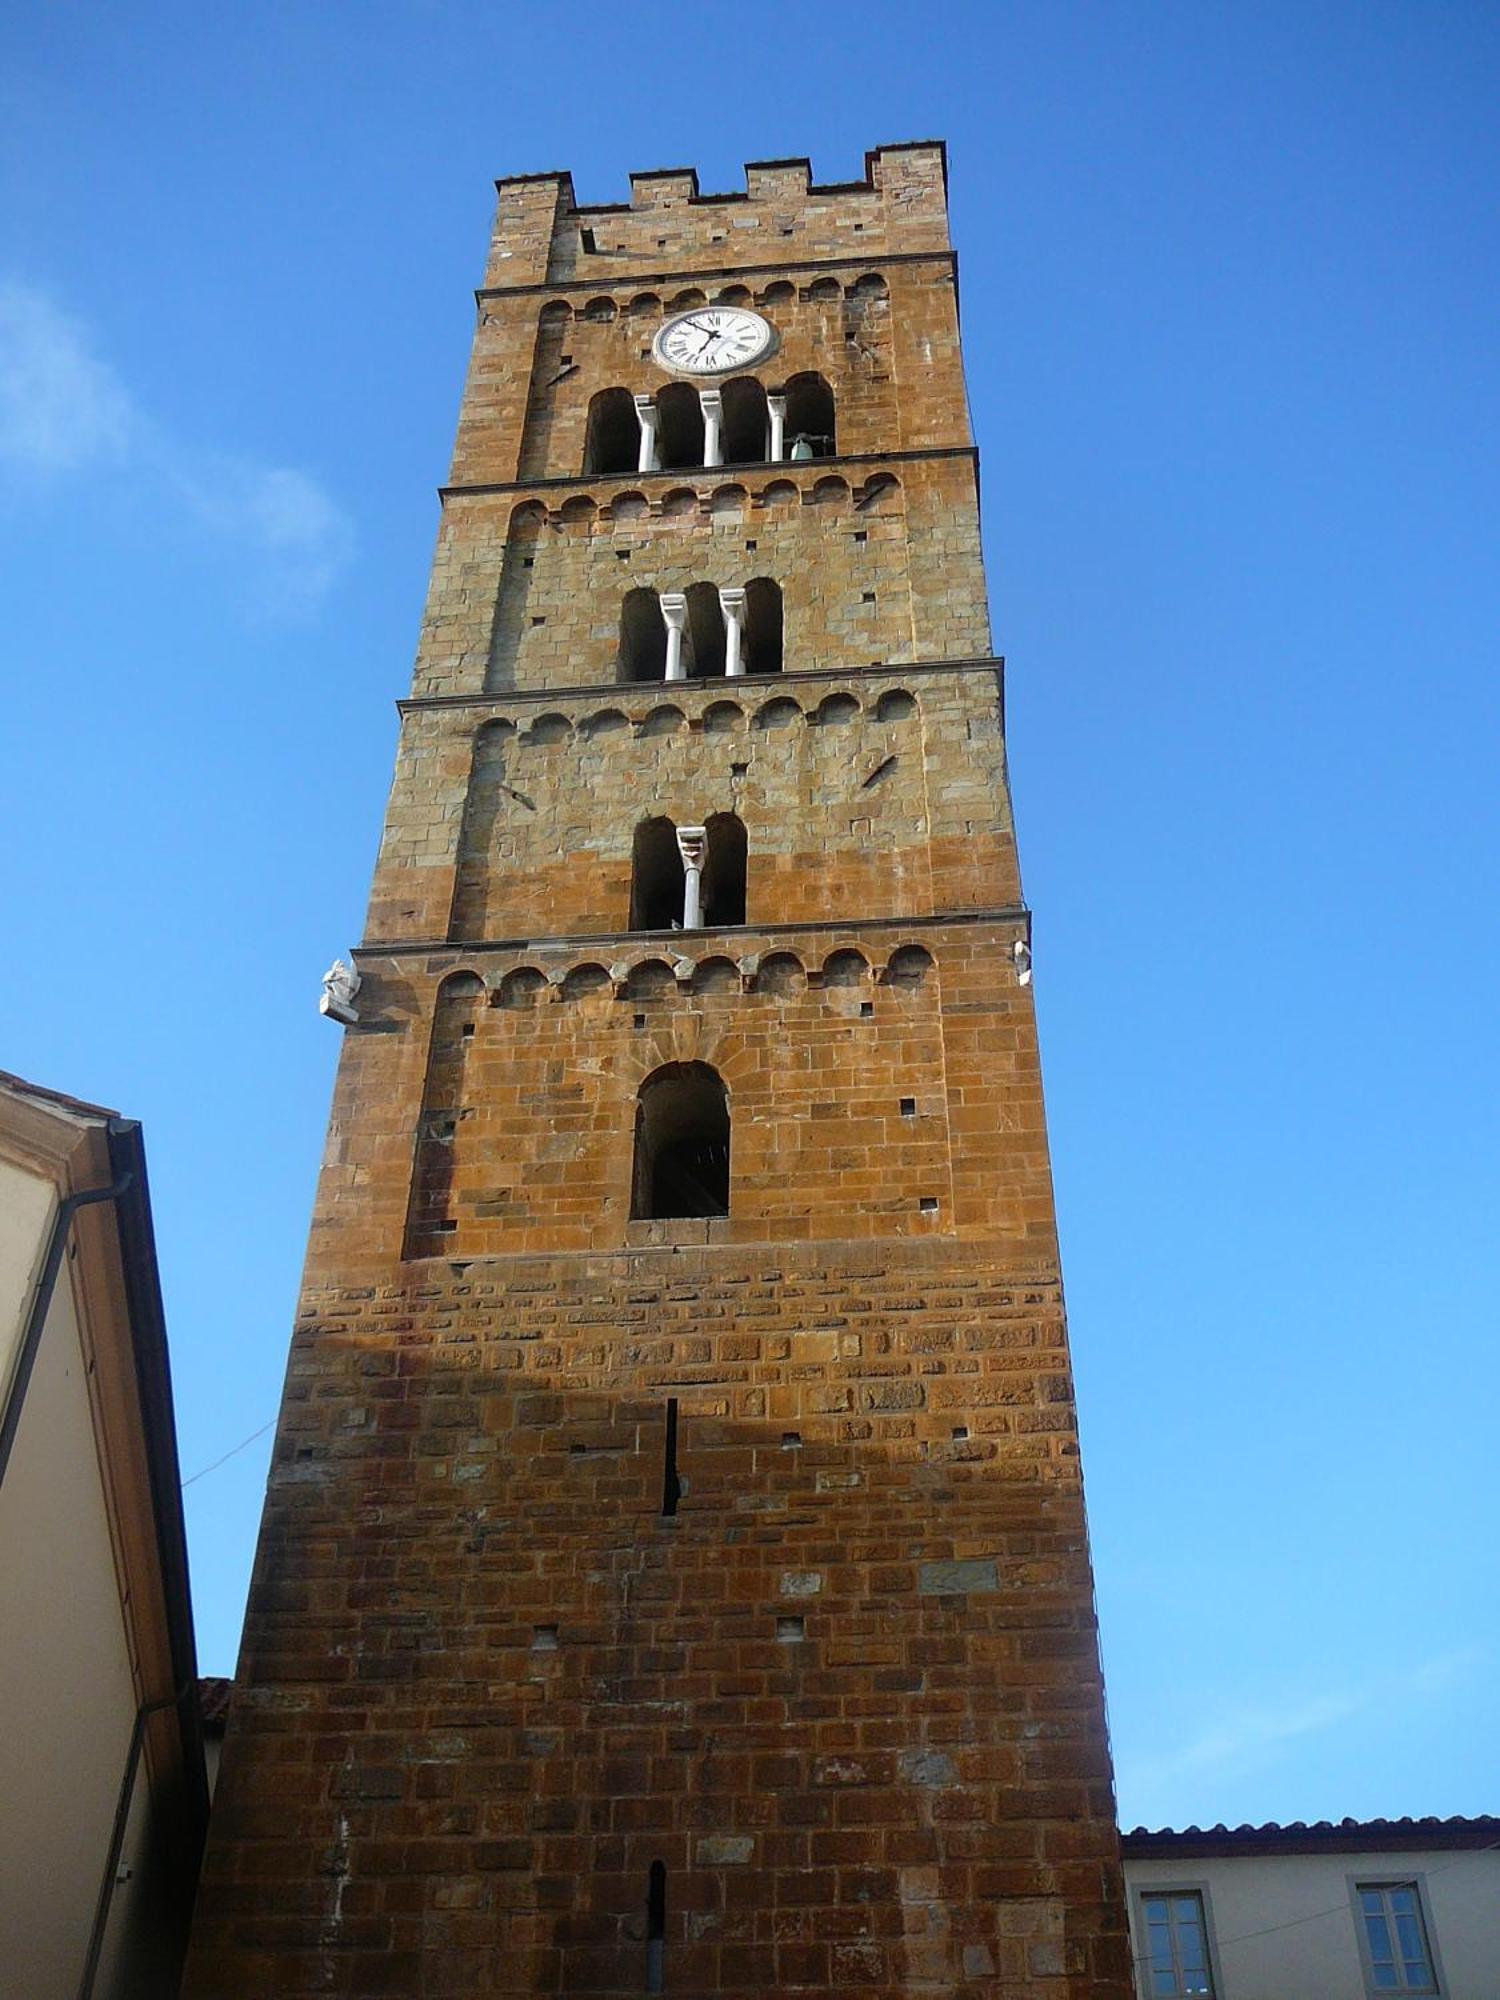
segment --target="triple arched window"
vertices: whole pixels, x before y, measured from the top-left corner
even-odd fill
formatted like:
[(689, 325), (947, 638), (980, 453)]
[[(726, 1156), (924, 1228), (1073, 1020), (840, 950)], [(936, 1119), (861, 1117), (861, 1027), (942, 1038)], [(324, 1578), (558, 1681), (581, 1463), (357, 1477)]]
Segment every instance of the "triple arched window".
[(837, 449), (834, 395), (823, 375), (810, 371), (792, 376), (782, 388), (769, 391), (756, 377), (735, 377), (718, 387), (698, 387), (682, 382), (669, 383), (653, 396), (614, 386), (597, 392), (589, 404), (583, 471), (605, 475), (834, 457)]
[(698, 581), (683, 591), (658, 592), (644, 587), (628, 591), (622, 603), (618, 664), (619, 680), (629, 683), (779, 673), (783, 665), (783, 612), (781, 588), (769, 578), (755, 578), (739, 589)]

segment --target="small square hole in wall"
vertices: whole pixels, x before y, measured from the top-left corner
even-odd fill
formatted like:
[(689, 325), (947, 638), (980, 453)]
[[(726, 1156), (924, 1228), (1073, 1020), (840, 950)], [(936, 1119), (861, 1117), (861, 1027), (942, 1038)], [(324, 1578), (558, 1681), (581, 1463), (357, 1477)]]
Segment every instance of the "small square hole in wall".
[(730, 767), (731, 777), (742, 778), (748, 774), (748, 764), (743, 762), (732, 762)]
[(647, 1016), (643, 1013), (636, 1013), (633, 1017), (633, 1026), (637, 1029), (641, 1029), (645, 1027), (647, 1023)]
[(532, 615), (531, 622), (533, 627), (543, 626), (546, 622), (546, 618), (544, 614)]
[(854, 532), (853, 539), (856, 544), (865, 544), (868, 540), (868, 532), (862, 530)]
[(527, 569), (533, 568), (535, 560), (533, 556), (523, 558), (522, 566)]
[(562, 354), (559, 358), (560, 366), (572, 366), (573, 357), (569, 354)]
[(783, 225), (779, 232), (782, 237), (791, 237), (794, 233), (794, 228), (790, 225)]
[(876, 601), (876, 593), (872, 591), (866, 591), (862, 593), (862, 602), (868, 604), (874, 604)]
[(924, 1196), (919, 1199), (919, 1210), (923, 1213), (937, 1213), (939, 1206), (938, 1198), (930, 1196)]
[(861, 1002), (859, 1011), (861, 1018), (872, 1018), (874, 1013), (874, 1005), (872, 1001), (866, 1000)]
[(432, 1226), (436, 1233), (454, 1233), (458, 1229), (457, 1220), (453, 1218), (444, 1218), (436, 1221)]
[(663, 238), (656, 240), (656, 247), (661, 248), (667, 248), (668, 239)]
[(627, 562), (631, 559), (631, 551), (627, 550), (615, 550), (616, 560)]
[(474, 1036), (476, 1032), (476, 1023), (469, 1022), (462, 1025), (461, 1034), (463, 1038), (470, 1038)]
[(779, 1615), (776, 1621), (776, 1636), (779, 1643), (793, 1644), (802, 1642), (806, 1635), (804, 1618), (799, 1615)]
[(579, 1456), (585, 1455), (588, 1449), (587, 1445), (583, 1443), (575, 1442), (569, 1445), (570, 1455)]
[(651, 354), (651, 349), (648, 344), (640, 349), (640, 359), (649, 359)]
[(559, 1627), (555, 1624), (534, 1625), (531, 1649), (536, 1652), (555, 1651), (559, 1645)]
[(745, 548), (747, 552), (752, 553), (756, 551), (758, 546), (757, 541), (753, 539), (748, 539), (745, 544)]
[(969, 1433), (968, 1427), (963, 1425), (953, 1426), (951, 1433), (952, 1439), (956, 1441), (968, 1440)]
[(904, 1117), (914, 1117), (916, 1113), (916, 1100), (911, 1097), (904, 1097), (899, 1100), (900, 1114)]
[(798, 1449), (802, 1444), (801, 1433), (794, 1431), (786, 1431), (781, 1434), (781, 1448), (785, 1450)]

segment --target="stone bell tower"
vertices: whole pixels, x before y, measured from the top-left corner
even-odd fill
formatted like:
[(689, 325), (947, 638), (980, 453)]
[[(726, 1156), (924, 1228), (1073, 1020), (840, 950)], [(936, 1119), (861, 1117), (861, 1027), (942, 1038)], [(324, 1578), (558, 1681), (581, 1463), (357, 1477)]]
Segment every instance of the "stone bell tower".
[(801, 159), (750, 165), (744, 190), (706, 196), (686, 169), (634, 175), (630, 203), (580, 207), (563, 173), (503, 180), (423, 628), (351, 1009), (267, 1502), (187, 1991), (193, 1995), (941, 1995), (1124, 2000), (1129, 1975), (1022, 898), (1007, 788), (1000, 668), (990, 643), (941, 144), (879, 148), (859, 182), (815, 187)]

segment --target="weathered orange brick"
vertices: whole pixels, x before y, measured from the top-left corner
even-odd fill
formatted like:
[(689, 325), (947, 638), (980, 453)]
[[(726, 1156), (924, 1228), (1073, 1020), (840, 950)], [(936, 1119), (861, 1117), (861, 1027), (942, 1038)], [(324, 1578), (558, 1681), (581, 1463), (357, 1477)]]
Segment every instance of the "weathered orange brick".
[[(1040, 1077), (1004, 743), (1001, 664), (991, 653), (940, 146), (873, 153), (864, 183), (814, 190), (802, 162), (752, 166), (745, 195), (701, 198), (687, 173), (636, 177), (630, 208), (578, 209), (566, 175), (504, 182), (359, 969), (364, 982), (342, 1054), (186, 1993), (633, 1994), (645, 1989), (653, 1865), (664, 1866), (666, 1990), (718, 1996), (943, 1990), (1122, 2000), (1129, 1990)], [(780, 336), (761, 386), (816, 371), (833, 389), (837, 453), (818, 461), (604, 474), (583, 470), (595, 392), (665, 388), (644, 350), (664, 316), (712, 296), (762, 312)], [(729, 1214), (633, 1219), (634, 1124), (641, 1083), (665, 1063), (712, 1065), (729, 1099)], [(781, 589), (781, 672), (630, 681), (631, 593), (757, 584)], [(645, 926), (632, 864), (642, 820), (725, 827), (745, 830), (745, 892), (693, 932)], [(667, 1404), (676, 1403), (679, 1492), (665, 1510)]]

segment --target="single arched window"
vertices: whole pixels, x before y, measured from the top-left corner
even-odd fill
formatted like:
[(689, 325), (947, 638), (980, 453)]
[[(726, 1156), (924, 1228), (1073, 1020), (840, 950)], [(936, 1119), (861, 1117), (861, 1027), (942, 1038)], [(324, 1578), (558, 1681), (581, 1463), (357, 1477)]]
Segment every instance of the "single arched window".
[(718, 1073), (704, 1063), (671, 1063), (655, 1071), (641, 1086), (637, 1108), (631, 1218), (645, 1220), (725, 1216), (729, 1213), (730, 1117), (727, 1091)]
[(764, 462), (767, 456), (768, 436), (768, 414), (766, 392), (761, 382), (753, 377), (736, 377), (724, 384), (723, 393), (722, 457), (725, 464)]
[(745, 672), (752, 674), (780, 673), (783, 667), (783, 610), (781, 590), (775, 582), (766, 578), (756, 578), (746, 584), (744, 639)]
[(687, 606), (686, 663), (691, 678), (724, 676), (726, 660), (726, 633), (718, 589), (714, 584), (701, 582), (690, 586), (686, 592)]
[(685, 873), (673, 822), (664, 816), (643, 820), (636, 828), (633, 842), (630, 923), (631, 930), (667, 930), (683, 924)]
[(622, 606), (618, 663), (619, 679), (626, 683), (661, 681), (665, 674), (667, 643), (666, 627), (657, 593), (649, 588), (636, 588), (626, 594)]
[(615, 475), (636, 472), (640, 457), (640, 428), (631, 394), (625, 388), (609, 388), (596, 393), (589, 405), (583, 472), (587, 474)]
[(704, 462), (704, 419), (696, 388), (686, 383), (673, 382), (658, 391), (655, 400), (657, 412), (658, 464), (664, 470), (701, 467)]
[[(824, 377), (814, 371), (793, 376), (786, 385), (787, 404), (785, 426), (788, 457), (826, 458), (834, 456), (836, 448), (836, 424), (833, 392)], [(799, 439), (809, 448), (799, 452)]]
[(702, 887), (703, 920), (705, 928), (714, 929), (745, 925), (746, 919), (747, 845), (745, 827), (733, 812), (711, 815), (706, 822), (707, 850)]

